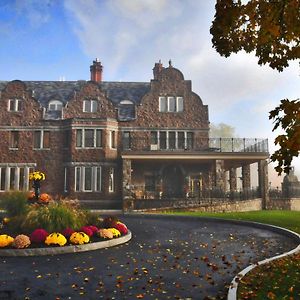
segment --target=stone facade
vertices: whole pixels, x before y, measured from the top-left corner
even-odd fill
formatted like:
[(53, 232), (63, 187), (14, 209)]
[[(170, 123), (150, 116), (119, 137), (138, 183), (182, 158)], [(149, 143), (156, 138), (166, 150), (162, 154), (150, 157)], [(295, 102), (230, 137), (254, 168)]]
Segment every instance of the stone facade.
[[(153, 71), (154, 78), (148, 82), (102, 82), (102, 64), (96, 59), (90, 68), (92, 81), (53, 82), (37, 81), (23, 81), (0, 82), (0, 152), (0, 193), (13, 189), (27, 190), (31, 188), (28, 179), (29, 172), (35, 169), (45, 172), (47, 177), (42, 186), (42, 190), (56, 196), (66, 196), (79, 199), (88, 206), (95, 208), (125, 208), (132, 206), (132, 200), (141, 198), (162, 199), (176, 197), (201, 198), (211, 196), (215, 189), (225, 193), (228, 185), (233, 192), (237, 190), (236, 168), (243, 166), (243, 189), (250, 189), (250, 164), (256, 162), (265, 160), (268, 156), (267, 150), (260, 153), (248, 153), (223, 153), (221, 148), (210, 143), (209, 136), (208, 106), (203, 104), (202, 99), (192, 91), (191, 80), (185, 80), (183, 74), (170, 63), (168, 67), (164, 67), (160, 62), (155, 64)], [(262, 195), (266, 195), (266, 173), (262, 168), (260, 172)], [(229, 185), (226, 181), (226, 172), (230, 173)]]

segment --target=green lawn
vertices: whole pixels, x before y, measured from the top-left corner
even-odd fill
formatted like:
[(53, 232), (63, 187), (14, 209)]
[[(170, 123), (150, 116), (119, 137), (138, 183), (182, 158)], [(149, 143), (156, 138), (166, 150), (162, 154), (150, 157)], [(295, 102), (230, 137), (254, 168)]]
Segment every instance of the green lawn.
[(300, 234), (300, 211), (283, 211), (276, 210), (272, 211), (261, 211), (239, 212), (217, 213), (198, 212), (182, 211), (173, 212), (175, 211), (169, 212), (165, 212), (168, 213), (180, 215), (186, 215), (204, 217), (213, 217), (227, 219), (233, 219), (251, 221), (270, 224), (286, 228), (296, 232)]
[[(254, 299), (258, 300), (263, 299), (274, 299), (293, 300), (300, 299), (300, 252), (298, 254), (274, 261), (269, 264), (258, 267), (247, 274), (240, 282), (238, 292), (238, 299)], [(226, 219), (231, 219), (251, 221), (270, 224), (286, 228), (296, 232), (300, 234), (300, 211), (259, 211), (243, 212), (221, 213), (189, 212), (166, 212), (172, 214), (205, 217), (214, 217)]]

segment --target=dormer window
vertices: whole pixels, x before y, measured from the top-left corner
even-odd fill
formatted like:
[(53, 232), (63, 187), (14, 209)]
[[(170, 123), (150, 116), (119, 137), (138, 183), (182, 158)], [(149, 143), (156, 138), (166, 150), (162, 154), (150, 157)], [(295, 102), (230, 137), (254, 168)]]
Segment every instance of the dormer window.
[(135, 106), (134, 102), (133, 102), (129, 100), (123, 100), (119, 103), (118, 108), (118, 117), (119, 121), (127, 121), (134, 120), (136, 117)]
[(84, 100), (83, 103), (83, 112), (93, 113), (97, 112), (97, 101), (95, 100)]
[(9, 99), (8, 106), (8, 111), (15, 112), (21, 111), (22, 109), (22, 100), (18, 99)]
[(62, 111), (63, 105), (64, 104), (60, 101), (56, 100), (53, 100), (49, 102), (48, 106), (48, 110), (51, 111)]
[(159, 112), (183, 112), (183, 97), (167, 96), (169, 97), (164, 96), (160, 96), (162, 97), (159, 97)]

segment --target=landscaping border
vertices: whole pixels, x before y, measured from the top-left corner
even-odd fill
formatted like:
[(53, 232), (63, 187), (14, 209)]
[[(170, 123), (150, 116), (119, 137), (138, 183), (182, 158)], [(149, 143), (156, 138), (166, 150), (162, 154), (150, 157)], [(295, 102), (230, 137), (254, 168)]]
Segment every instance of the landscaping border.
[(96, 250), (116, 246), (128, 242), (132, 237), (132, 233), (128, 230), (127, 234), (118, 238), (110, 239), (111, 240), (102, 241), (80, 245), (74, 245), (58, 247), (37, 248), (15, 249), (0, 249), (0, 257), (9, 256), (36, 256), (53, 255), (71, 253), (75, 253)]

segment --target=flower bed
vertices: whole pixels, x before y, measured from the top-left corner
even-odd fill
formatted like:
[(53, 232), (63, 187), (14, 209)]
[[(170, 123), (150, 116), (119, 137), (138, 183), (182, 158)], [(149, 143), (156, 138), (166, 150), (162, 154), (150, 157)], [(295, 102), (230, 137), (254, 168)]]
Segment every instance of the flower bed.
[[(45, 250), (51, 248), (62, 248), (69, 247), (70, 252), (77, 252), (80, 247), (83, 249), (91, 250), (95, 247), (88, 245), (100, 243), (95, 249), (99, 247), (102, 248), (106, 245), (112, 245), (127, 241), (131, 237), (125, 224), (121, 223), (118, 219), (112, 216), (102, 219), (98, 216), (87, 211), (81, 209), (76, 201), (63, 200), (53, 201), (46, 206), (42, 204), (28, 202), (25, 195), (15, 193), (8, 195), (5, 203), (9, 203), (8, 209), (6, 209), (7, 214), (0, 223), (0, 255), (9, 255), (9, 250), (16, 255), (22, 251), (30, 254), (32, 249), (44, 249), (44, 250), (34, 252), (43, 252), (47, 254), (54, 252)], [(24, 196), (26, 202), (21, 210), (11, 210), (12, 202), (22, 203), (21, 198)], [(107, 242), (110, 240), (120, 239), (120, 237), (127, 237), (116, 242)], [(59, 253), (66, 253), (63, 251), (55, 251)], [(83, 248), (82, 245), (87, 245)]]

